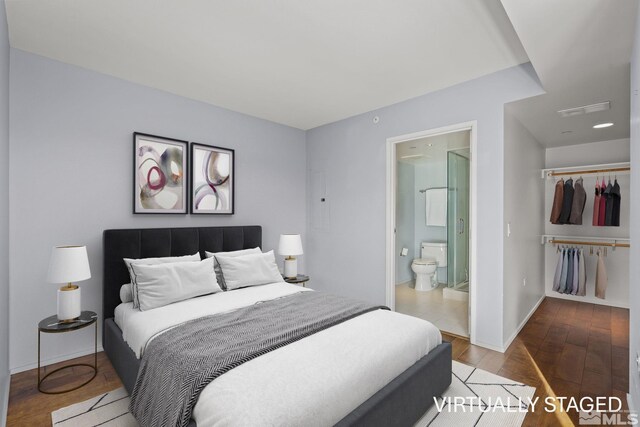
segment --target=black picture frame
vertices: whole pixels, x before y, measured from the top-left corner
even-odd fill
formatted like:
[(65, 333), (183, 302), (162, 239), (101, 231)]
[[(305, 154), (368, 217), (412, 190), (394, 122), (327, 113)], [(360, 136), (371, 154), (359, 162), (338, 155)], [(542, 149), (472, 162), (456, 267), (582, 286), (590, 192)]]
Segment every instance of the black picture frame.
[[(189, 198), (189, 168), (188, 141), (165, 137), (146, 133), (133, 132), (133, 214), (171, 214), (184, 215), (188, 214)], [(153, 173), (156, 180), (153, 184), (156, 188), (149, 188), (151, 183), (147, 182)], [(173, 206), (167, 207), (175, 197), (176, 202)], [(178, 159), (177, 155), (181, 156), (178, 166), (174, 160)], [(167, 151), (176, 148), (180, 151)], [(147, 167), (154, 162), (155, 166)], [(163, 192), (162, 197), (157, 197)]]
[[(190, 161), (191, 167), (189, 180), (190, 184), (190, 213), (194, 215), (233, 215), (235, 211), (235, 150), (228, 148), (192, 142), (190, 150)], [(210, 177), (205, 175), (203, 162), (210, 162), (211, 160), (209, 153), (214, 153), (226, 155), (227, 156), (218, 156), (212, 161), (225, 162), (219, 165), (222, 175), (218, 178), (217, 182), (212, 182)], [(208, 196), (215, 196), (216, 208), (211, 208), (202, 207), (200, 203)], [(223, 204), (218, 209), (218, 203)]]

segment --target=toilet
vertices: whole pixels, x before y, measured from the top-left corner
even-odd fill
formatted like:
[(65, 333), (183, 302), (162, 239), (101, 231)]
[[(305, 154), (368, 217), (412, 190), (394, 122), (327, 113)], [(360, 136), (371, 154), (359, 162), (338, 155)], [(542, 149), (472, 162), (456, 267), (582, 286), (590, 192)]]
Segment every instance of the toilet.
[(437, 268), (447, 266), (447, 244), (442, 242), (421, 242), (421, 257), (413, 260), (411, 267), (416, 276), (415, 285), (415, 290), (423, 292), (434, 290), (437, 286)]

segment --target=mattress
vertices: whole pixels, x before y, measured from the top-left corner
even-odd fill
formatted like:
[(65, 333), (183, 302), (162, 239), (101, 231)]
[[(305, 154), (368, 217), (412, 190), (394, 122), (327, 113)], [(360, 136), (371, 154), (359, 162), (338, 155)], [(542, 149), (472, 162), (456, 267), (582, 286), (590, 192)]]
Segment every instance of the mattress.
[[(434, 325), (426, 321), (386, 310), (377, 310), (357, 317), (249, 361), (220, 376), (203, 390), (194, 409), (193, 416), (198, 426), (236, 426), (301, 425), (316, 426), (333, 425), (386, 385), (442, 342), (441, 334)], [(254, 303), (310, 290), (286, 283), (277, 283), (205, 296), (144, 312), (133, 309), (131, 303), (118, 305), (115, 312), (115, 321), (122, 331), (124, 339), (139, 357), (150, 340), (162, 331), (188, 320), (210, 314), (226, 312)]]

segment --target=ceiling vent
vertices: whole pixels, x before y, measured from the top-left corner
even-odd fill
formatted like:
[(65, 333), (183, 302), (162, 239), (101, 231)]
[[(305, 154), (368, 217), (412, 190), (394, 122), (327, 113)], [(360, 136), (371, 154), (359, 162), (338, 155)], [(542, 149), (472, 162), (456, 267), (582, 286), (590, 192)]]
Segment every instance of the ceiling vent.
[(571, 117), (586, 114), (602, 111), (610, 110), (610, 101), (603, 102), (579, 107), (577, 107), (563, 110), (559, 110), (558, 113), (561, 117)]

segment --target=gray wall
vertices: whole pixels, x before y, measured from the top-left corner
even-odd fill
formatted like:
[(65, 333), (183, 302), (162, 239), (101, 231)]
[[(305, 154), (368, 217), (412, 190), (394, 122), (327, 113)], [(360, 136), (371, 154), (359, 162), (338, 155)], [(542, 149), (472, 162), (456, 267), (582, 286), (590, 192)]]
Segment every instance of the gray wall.
[[(108, 228), (211, 226), (258, 224), (264, 227), (263, 246), (266, 250), (276, 248), (280, 232), (305, 232), (306, 153), (304, 132), (156, 90), (13, 49), (11, 53), (11, 183), (10, 206), (11, 224), (11, 328), (10, 365), (13, 370), (31, 367), (36, 360), (35, 326), (38, 320), (56, 312), (56, 286), (45, 281), (51, 246), (68, 243), (87, 244), (92, 272), (92, 279), (81, 283), (83, 308), (101, 311), (102, 231)], [(236, 149), (236, 215), (230, 216), (132, 215), (132, 134), (139, 131)], [(91, 348), (90, 330), (43, 340), (44, 359), (51, 361), (85, 352)], [(301, 258), (301, 272), (307, 257)]]
[[(414, 274), (411, 268), (412, 261), (416, 256), (414, 241), (415, 237), (414, 226), (414, 212), (415, 196), (414, 181), (415, 177), (414, 170), (414, 165), (402, 162), (397, 162), (397, 187), (396, 212), (396, 284), (401, 284), (414, 279)], [(408, 254), (404, 257), (400, 255), (402, 248), (408, 248)]]
[[(385, 303), (385, 286), (386, 138), (473, 120), (478, 122), (477, 184), (479, 200), (477, 238), (484, 246), (478, 252), (476, 301), (478, 309), (475, 340), (480, 344), (503, 347), (502, 312), (494, 307), (502, 305), (502, 294), (503, 232), (503, 171), (501, 167), (504, 152), (503, 133), (504, 104), (543, 93), (531, 64), (511, 68), (397, 104), (307, 131), (308, 194), (309, 226), (307, 230), (307, 266), (317, 289), (364, 299), (376, 303)], [(381, 119), (376, 125), (372, 119), (377, 115)], [(325, 197), (325, 202), (320, 202), (320, 193)]]
[[(530, 132), (510, 113), (508, 106), (505, 110), (504, 137), (504, 224), (510, 223), (511, 235), (504, 234), (504, 291), (503, 311), (504, 325), (503, 336), (505, 341), (513, 339), (535, 306), (545, 296), (544, 277), (545, 269), (544, 248), (540, 243), (540, 236), (544, 231), (544, 181), (539, 175), (545, 164), (545, 152), (543, 148)], [(522, 285), (526, 278), (526, 286)]]
[(4, 393), (8, 391), (9, 341), (9, 240), (8, 236), (9, 228), (9, 47), (5, 6), (5, 1), (0, 2), (0, 174), (0, 233), (0, 425), (5, 425), (5, 404), (8, 397)]
[[(630, 259), (635, 261), (630, 263), (630, 367), (630, 392), (635, 410), (640, 410), (640, 379), (636, 358), (640, 350), (640, 286), (640, 263), (636, 260), (640, 260), (640, 197), (631, 197), (630, 232), (632, 242), (630, 250)], [(637, 12), (635, 41), (631, 65), (631, 124), (630, 129), (631, 135), (631, 161), (632, 165), (631, 178), (631, 186), (636, 194), (640, 186), (640, 55), (640, 7)]]

